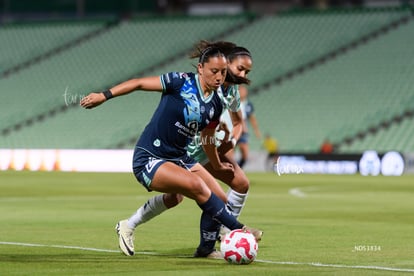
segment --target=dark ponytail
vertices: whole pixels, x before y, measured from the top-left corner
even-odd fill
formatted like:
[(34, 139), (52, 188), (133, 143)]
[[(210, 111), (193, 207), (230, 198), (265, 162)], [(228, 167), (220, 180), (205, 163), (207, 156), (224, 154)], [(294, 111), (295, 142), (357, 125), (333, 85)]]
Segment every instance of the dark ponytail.
[(223, 56), (227, 57), (227, 55), (237, 46), (234, 43), (225, 41), (211, 42), (205, 40), (201, 40), (195, 45), (193, 51), (189, 54), (190, 58), (199, 58), (199, 63), (203, 63), (207, 62), (210, 57)]
[(228, 82), (232, 84), (237, 84), (237, 85), (241, 84), (245, 84), (249, 85), (251, 81), (247, 78), (238, 76), (233, 74), (230, 70), (227, 70), (226, 79), (225, 77), (225, 82)]
[[(202, 40), (195, 44), (193, 51), (189, 55), (190, 58), (199, 58), (198, 63), (203, 64), (208, 61), (210, 57), (225, 56), (228, 61), (232, 62), (236, 58), (240, 56), (246, 56), (251, 57), (249, 50), (243, 47), (240, 47), (235, 44), (231, 42), (223, 41), (214, 42), (210, 42), (206, 40)], [(229, 70), (227, 72), (225, 81), (234, 84), (250, 84), (250, 80), (246, 78), (235, 75)]]

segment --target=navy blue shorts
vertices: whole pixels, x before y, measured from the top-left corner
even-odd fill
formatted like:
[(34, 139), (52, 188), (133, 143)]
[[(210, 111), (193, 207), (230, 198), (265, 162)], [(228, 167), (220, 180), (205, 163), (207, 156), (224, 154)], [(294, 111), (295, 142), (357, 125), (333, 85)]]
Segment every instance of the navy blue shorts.
[(249, 134), (246, 132), (242, 133), (242, 134), (237, 142), (237, 144), (243, 143), (247, 144), (248, 142)]
[(148, 191), (152, 191), (150, 187), (152, 181), (158, 168), (163, 164), (167, 162), (171, 162), (181, 167), (189, 170), (197, 163), (194, 159), (186, 155), (179, 159), (164, 159), (153, 155), (147, 151), (141, 148), (135, 148), (133, 159), (133, 171), (136, 178)]

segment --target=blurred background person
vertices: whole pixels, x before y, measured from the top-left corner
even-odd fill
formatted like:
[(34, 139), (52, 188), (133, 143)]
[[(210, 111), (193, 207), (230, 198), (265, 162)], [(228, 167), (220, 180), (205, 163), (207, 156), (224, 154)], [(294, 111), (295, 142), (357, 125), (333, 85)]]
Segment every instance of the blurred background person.
[(334, 150), (334, 148), (333, 144), (329, 141), (330, 140), (326, 138), (323, 142), (320, 148), (320, 153), (325, 154), (332, 154)]
[(278, 154), (278, 143), (276, 139), (272, 137), (269, 133), (266, 133), (263, 142), (263, 146), (267, 153), (267, 155), (265, 163), (265, 167), (266, 171), (272, 171), (274, 166), (275, 162), (277, 162)]
[(241, 101), (241, 107), (243, 119), (243, 129), (242, 134), (240, 138), (237, 143), (240, 153), (240, 158), (237, 162), (242, 169), (248, 159), (249, 155), (249, 132), (248, 123), (252, 128), (256, 137), (261, 140), (262, 137), (254, 111), (254, 107), (252, 103), (248, 99), (248, 89), (244, 86), (240, 86), (239, 89)]

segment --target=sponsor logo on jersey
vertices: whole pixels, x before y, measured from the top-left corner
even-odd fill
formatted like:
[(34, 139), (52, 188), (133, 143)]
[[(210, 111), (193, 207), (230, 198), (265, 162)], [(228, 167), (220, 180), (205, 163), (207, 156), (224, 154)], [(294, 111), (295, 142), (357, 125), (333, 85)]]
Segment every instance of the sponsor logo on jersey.
[(159, 139), (157, 139), (153, 141), (153, 145), (156, 147), (160, 147), (161, 143)]
[(191, 121), (188, 123), (188, 127), (183, 125), (178, 121), (175, 124), (175, 125), (178, 129), (178, 133), (179, 133), (187, 137), (192, 137), (197, 133), (198, 129), (198, 122), (196, 121)]

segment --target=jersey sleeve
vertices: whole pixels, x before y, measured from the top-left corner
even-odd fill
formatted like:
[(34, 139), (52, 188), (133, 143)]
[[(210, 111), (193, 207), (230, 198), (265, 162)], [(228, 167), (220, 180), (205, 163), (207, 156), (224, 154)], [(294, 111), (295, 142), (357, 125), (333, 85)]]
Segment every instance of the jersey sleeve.
[(222, 86), (219, 91), (218, 89), (218, 94), (223, 104), (223, 107), (231, 112), (237, 112), (240, 110), (241, 106), (241, 102), (239, 90), (237, 85), (232, 85), (224, 91)]
[(240, 102), (241, 104), (240, 94), (238, 88), (238, 87), (239, 86), (233, 85), (230, 92), (231, 98), (228, 103), (228, 104), (227, 108), (232, 112), (238, 112), (240, 109)]
[(161, 75), (161, 82), (163, 89), (163, 93), (172, 93), (180, 90), (187, 76), (187, 74), (186, 73), (178, 72), (172, 72)]

